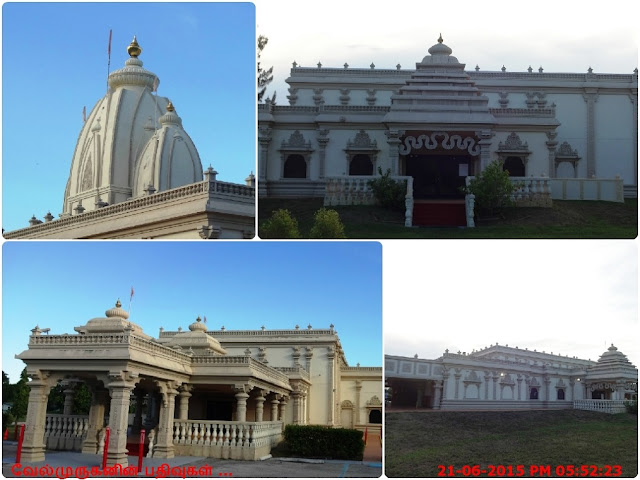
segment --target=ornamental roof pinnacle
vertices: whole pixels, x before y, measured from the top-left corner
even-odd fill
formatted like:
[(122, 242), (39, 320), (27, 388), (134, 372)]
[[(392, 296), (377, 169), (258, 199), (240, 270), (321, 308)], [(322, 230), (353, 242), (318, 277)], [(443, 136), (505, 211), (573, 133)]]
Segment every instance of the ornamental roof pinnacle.
[(443, 39), (441, 33), (440, 33), (439, 37), (437, 41), (439, 42), (437, 43), (443, 43)]
[(166, 108), (168, 112), (173, 112), (175, 111), (175, 107), (173, 105), (171, 101), (170, 100)]
[(128, 47), (127, 49), (127, 53), (132, 57), (136, 58), (141, 54), (142, 50), (137, 41), (137, 39), (135, 34), (131, 43)]

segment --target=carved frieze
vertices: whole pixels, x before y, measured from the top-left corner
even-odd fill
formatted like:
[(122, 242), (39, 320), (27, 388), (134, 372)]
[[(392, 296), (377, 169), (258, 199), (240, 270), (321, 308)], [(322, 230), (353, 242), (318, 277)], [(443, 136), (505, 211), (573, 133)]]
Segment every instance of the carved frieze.
[(413, 136), (406, 136), (399, 148), (400, 155), (408, 155), (414, 150), (418, 150), (425, 148), (428, 150), (433, 150), (437, 148), (439, 143), (445, 150), (451, 150), (455, 149), (462, 150), (466, 150), (470, 155), (475, 156), (480, 155), (481, 151), (480, 145), (476, 143), (476, 139), (468, 136), (463, 139), (462, 136), (455, 134), (450, 136), (447, 132), (434, 132), (430, 134), (423, 134), (417, 137)]

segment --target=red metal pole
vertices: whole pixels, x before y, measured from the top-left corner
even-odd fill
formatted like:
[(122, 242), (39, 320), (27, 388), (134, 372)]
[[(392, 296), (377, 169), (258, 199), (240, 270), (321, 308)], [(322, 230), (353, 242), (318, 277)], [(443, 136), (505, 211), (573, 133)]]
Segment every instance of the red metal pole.
[(139, 446), (138, 461), (138, 472), (142, 471), (144, 452), (144, 451), (145, 429), (141, 429), (140, 434)]
[(105, 470), (107, 465), (107, 460), (109, 444), (110, 432), (110, 428), (106, 426), (105, 443), (103, 453), (102, 470)]
[(18, 445), (16, 457), (16, 464), (20, 464), (21, 457), (21, 453), (24, 437), (25, 428), (25, 424), (22, 424), (20, 430), (20, 434), (18, 442)]

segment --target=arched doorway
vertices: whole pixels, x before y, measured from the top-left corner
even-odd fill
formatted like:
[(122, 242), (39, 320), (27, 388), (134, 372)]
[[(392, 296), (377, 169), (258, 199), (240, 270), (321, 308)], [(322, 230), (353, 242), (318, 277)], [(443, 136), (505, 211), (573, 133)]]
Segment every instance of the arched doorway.
[(370, 409), (368, 423), (373, 424), (381, 424), (382, 422), (382, 415), (381, 410), (376, 409), (372, 409), (371, 411)]
[(526, 176), (524, 162), (521, 157), (509, 156), (504, 161), (503, 166), (503, 170), (508, 172), (510, 177), (522, 177)]
[(356, 154), (351, 160), (349, 166), (349, 175), (367, 175), (365, 176), (373, 175), (373, 164), (369, 155), (365, 154)]
[(299, 154), (290, 154), (286, 159), (284, 164), (283, 177), (286, 178), (307, 178), (307, 167), (306, 162), (303, 156)]

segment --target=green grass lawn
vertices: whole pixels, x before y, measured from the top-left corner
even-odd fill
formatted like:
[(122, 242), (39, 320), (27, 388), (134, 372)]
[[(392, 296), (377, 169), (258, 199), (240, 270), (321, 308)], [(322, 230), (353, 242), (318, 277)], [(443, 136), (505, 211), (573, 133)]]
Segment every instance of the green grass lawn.
[[(574, 201), (553, 201), (553, 208), (508, 208), (499, 218), (478, 222), (477, 228), (444, 228), (404, 227), (404, 212), (392, 212), (378, 207), (368, 206), (335, 206), (345, 227), (347, 238), (375, 239), (412, 238), (561, 238), (609, 238), (632, 239), (637, 237), (638, 209), (637, 200), (626, 199), (625, 203)], [(260, 199), (258, 205), (259, 226), (269, 217), (272, 212), (280, 208), (288, 209), (298, 221), (302, 236), (307, 239), (312, 225), (314, 213), (323, 206), (321, 197), (310, 199)]]
[(386, 414), (385, 435), (385, 472), (388, 477), (438, 477), (439, 465), (453, 465), (455, 469), (476, 465), (484, 469), (491, 465), (515, 466), (523, 464), (528, 478), (531, 465), (550, 465), (553, 477), (556, 465), (580, 465), (621, 465), (622, 477), (635, 477), (638, 472), (638, 415), (624, 414), (613, 415), (575, 410), (555, 411), (496, 412), (395, 412)]

